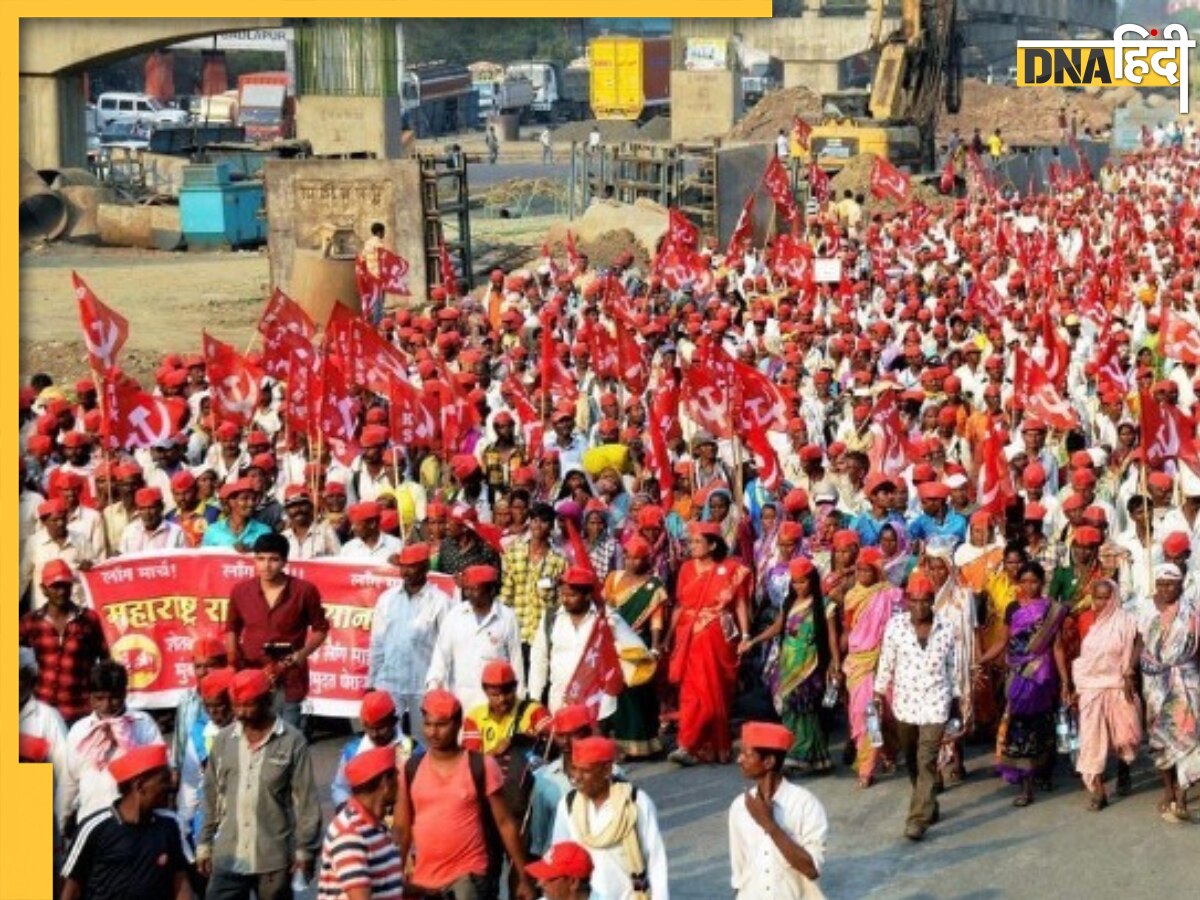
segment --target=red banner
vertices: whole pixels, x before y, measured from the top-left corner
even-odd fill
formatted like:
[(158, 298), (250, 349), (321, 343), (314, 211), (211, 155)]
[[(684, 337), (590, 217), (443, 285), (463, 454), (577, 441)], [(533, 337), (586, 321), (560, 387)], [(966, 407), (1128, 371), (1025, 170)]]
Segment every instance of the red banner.
[[(177, 704), (184, 690), (193, 686), (191, 647), (197, 634), (223, 634), (230, 591), (237, 582), (256, 576), (252, 557), (224, 551), (191, 550), (120, 557), (81, 573), (87, 602), (99, 614), (112, 655), (129, 670), (129, 705), (140, 708), (170, 708)], [(367, 682), (371, 620), (376, 600), (385, 590), (401, 582), (396, 568), (332, 559), (291, 561), (287, 571), (318, 586), (331, 628), (326, 643), (310, 660), (310, 692), (305, 709), (313, 714), (334, 717), (356, 717)], [(449, 593), (456, 590), (452, 577), (431, 572), (429, 581)]]

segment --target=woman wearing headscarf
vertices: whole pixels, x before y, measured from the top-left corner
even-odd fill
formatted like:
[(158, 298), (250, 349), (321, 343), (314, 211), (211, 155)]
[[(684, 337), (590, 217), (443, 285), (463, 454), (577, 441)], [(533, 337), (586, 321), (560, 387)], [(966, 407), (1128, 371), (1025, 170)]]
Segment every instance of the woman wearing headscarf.
[(1136, 618), (1121, 607), (1116, 582), (1106, 578), (1093, 586), (1092, 599), (1095, 618), (1082, 640), (1080, 656), (1073, 663), (1072, 670), (1079, 716), (1079, 749), (1076, 767), (1090, 796), (1089, 811), (1103, 810), (1108, 803), (1104, 785), (1104, 772), (1110, 751), (1117, 756), (1117, 793), (1126, 796), (1132, 789), (1130, 769), (1141, 741), (1141, 710), (1135, 682), (1139, 643)]
[(1160, 815), (1168, 822), (1190, 822), (1186, 793), (1189, 787), (1200, 781), (1200, 611), (1194, 599), (1182, 600), (1182, 576), (1177, 566), (1166, 562), (1155, 569), (1154, 609), (1139, 620), (1142, 643), (1141, 665), (1150, 753), (1162, 780), (1163, 797), (1159, 805)]
[(730, 556), (718, 522), (695, 522), (688, 527), (691, 558), (679, 568), (677, 602), (670, 625), (668, 643), (672, 646), (668, 676), (679, 689), (679, 746), (671, 755), (672, 761), (688, 767), (707, 757), (726, 764), (732, 757), (729, 721), (738, 667), (737, 640), (749, 631), (749, 608), (752, 575), (748, 569)]
[(902, 608), (903, 592), (882, 578), (882, 552), (877, 548), (865, 548), (858, 552), (855, 564), (856, 581), (846, 592), (842, 605), (840, 647), (849, 698), (848, 703), (851, 739), (857, 750), (855, 761), (859, 787), (867, 788), (872, 785), (882, 756), (881, 749), (873, 747), (866, 729), (867, 707), (873, 701), (875, 669), (879, 658), (885, 627), (891, 616)]
[[(656, 658), (660, 653), (667, 611), (667, 594), (663, 583), (651, 570), (651, 545), (643, 538), (635, 535), (624, 544), (625, 567), (608, 572), (603, 589), (603, 598), (629, 625)], [(642, 758), (654, 755), (662, 750), (659, 734), (659, 706), (655, 681), (651, 680), (641, 685), (626, 687), (618, 697), (617, 710), (608, 722), (612, 729), (612, 735), (628, 758)]]
[(907, 582), (909, 576), (916, 566), (916, 558), (909, 552), (907, 540), (903, 527), (896, 523), (889, 522), (880, 530), (879, 547), (883, 555), (883, 569), (885, 578), (894, 586), (902, 588)]
[(590, 500), (585, 507), (583, 514), (583, 539), (591, 566), (598, 580), (602, 584), (608, 573), (617, 567), (619, 546), (614, 537), (610, 534), (608, 512), (603, 502), (599, 500)]
[(781, 614), (762, 632), (742, 644), (738, 652), (744, 655), (757, 645), (771, 644), (763, 674), (776, 710), (794, 737), (784, 765), (785, 769), (801, 773), (829, 771), (832, 767), (828, 751), (828, 735), (821, 718), (821, 706), (828, 677), (840, 680), (840, 656), (835, 633), (825, 614), (825, 605), (821, 595), (819, 574), (808, 558), (796, 557), (787, 566), (790, 582)]
[(1019, 587), (1017, 597), (1005, 610), (1003, 638), (985, 651), (976, 664), (976, 670), (1004, 654), (1007, 666), (1006, 705), (997, 740), (997, 768), (1006, 781), (1020, 786), (1020, 792), (1013, 802), (1013, 806), (1024, 807), (1033, 802), (1035, 779), (1046, 789), (1050, 789), (1056, 751), (1054, 713), (1057, 699), (1070, 696), (1069, 673), (1061, 636), (1062, 625), (1068, 613), (1067, 608), (1048, 599), (1044, 593), (1046, 578), (1044, 569), (1038, 562), (1026, 562), (1020, 569), (1017, 580)]
[(961, 581), (969, 591), (978, 593), (983, 591), (988, 579), (999, 566), (1004, 554), (1004, 544), (995, 540), (993, 515), (987, 510), (977, 510), (969, 519), (967, 540), (958, 546), (954, 553), (953, 561)]
[(708, 489), (704, 496), (702, 521), (716, 523), (731, 555), (736, 556), (740, 562), (747, 566), (752, 566), (754, 559), (753, 546), (754, 538), (748, 522), (744, 521), (741, 512), (733, 502), (732, 492), (722, 484)]
[(960, 707), (963, 728), (960, 734), (945, 743), (943, 757), (939, 762), (939, 775), (948, 783), (960, 782), (965, 774), (963, 759), (963, 737), (973, 729), (974, 711), (972, 700), (972, 667), (978, 655), (975, 606), (972, 594), (961, 581), (953, 563), (954, 549), (952, 541), (935, 537), (926, 543), (921, 564), (935, 589), (934, 613), (955, 624), (956, 671), (959, 677)]
[[(771, 573), (785, 567), (790, 555), (783, 559), (779, 536), (782, 523), (780, 505), (775, 501), (767, 501), (760, 510), (759, 523), (755, 526), (754, 555), (755, 583), (754, 606), (756, 610), (761, 609), (767, 601), (767, 582)], [(794, 551), (795, 546), (793, 542), (788, 551)]]

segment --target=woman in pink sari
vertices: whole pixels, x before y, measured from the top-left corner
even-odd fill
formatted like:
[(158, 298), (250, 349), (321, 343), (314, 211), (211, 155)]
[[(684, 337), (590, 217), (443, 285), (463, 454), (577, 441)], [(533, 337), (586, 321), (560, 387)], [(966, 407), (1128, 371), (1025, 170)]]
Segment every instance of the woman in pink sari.
[(679, 688), (679, 727), (678, 748), (668, 757), (679, 765), (690, 766), (704, 759), (727, 763), (733, 757), (729, 718), (736, 682), (738, 664), (737, 647), (741, 636), (749, 633), (749, 603), (752, 579), (749, 569), (730, 557), (719, 523), (699, 522), (689, 525), (689, 544), (692, 558), (681, 566), (677, 583), (677, 603), (667, 637), (673, 644), (668, 673), (670, 682)]
[(1121, 608), (1115, 583), (1108, 579), (1097, 582), (1092, 589), (1093, 623), (1082, 640), (1080, 656), (1073, 662), (1073, 677), (1079, 714), (1079, 752), (1076, 768), (1091, 796), (1088, 809), (1097, 812), (1108, 805), (1104, 785), (1104, 772), (1110, 750), (1117, 755), (1117, 794), (1126, 795), (1132, 790), (1130, 770), (1142, 738), (1141, 711), (1134, 680), (1139, 651), (1137, 621), (1133, 615)]
[(874, 676), (880, 653), (885, 626), (892, 615), (903, 608), (903, 592), (882, 577), (883, 556), (878, 547), (868, 547), (859, 552), (856, 564), (856, 582), (846, 593), (842, 604), (843, 666), (849, 698), (848, 703), (851, 737), (857, 748), (855, 763), (859, 787), (866, 788), (872, 786), (881, 755), (881, 748), (872, 747), (866, 728), (867, 707), (874, 697)]

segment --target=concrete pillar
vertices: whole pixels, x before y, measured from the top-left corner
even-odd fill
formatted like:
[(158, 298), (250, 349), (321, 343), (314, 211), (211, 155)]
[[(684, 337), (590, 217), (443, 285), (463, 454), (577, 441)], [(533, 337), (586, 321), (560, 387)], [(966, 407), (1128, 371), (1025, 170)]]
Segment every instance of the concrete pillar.
[(217, 50), (218, 51), (202, 51), (201, 95), (206, 96), (219, 95), (229, 89), (228, 75), (225, 52)]
[(174, 61), (173, 54), (169, 51), (153, 51), (147, 56), (144, 67), (145, 93), (164, 103), (175, 99), (174, 74)]
[(296, 97), (296, 138), (310, 141), (314, 152), (321, 155), (369, 152), (381, 159), (396, 159), (404, 156), (401, 141), (401, 106), (399, 97), (374, 97), (328, 96), (310, 94)]
[(60, 75), (20, 75), (19, 80), (19, 137), (21, 157), (38, 169), (86, 166), (86, 133), (84, 84), (82, 74)]

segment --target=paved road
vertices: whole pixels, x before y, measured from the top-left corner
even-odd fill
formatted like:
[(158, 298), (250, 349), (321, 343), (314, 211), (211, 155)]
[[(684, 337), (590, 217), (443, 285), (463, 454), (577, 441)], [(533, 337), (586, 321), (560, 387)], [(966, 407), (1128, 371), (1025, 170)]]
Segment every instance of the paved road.
[[(999, 900), (1003, 898), (1043, 898), (1091, 900), (1196, 896), (1200, 854), (1200, 825), (1167, 825), (1156, 816), (1157, 778), (1144, 760), (1135, 771), (1135, 794), (1117, 799), (1102, 813), (1085, 812), (1086, 794), (1062, 774), (1055, 792), (1040, 795), (1026, 810), (1012, 808), (1013, 790), (990, 775), (990, 755), (981, 746), (970, 753), (968, 780), (940, 797), (942, 820), (919, 845), (902, 837), (909, 790), (904, 774), (886, 777), (866, 792), (857, 789), (850, 771), (840, 766), (835, 775), (803, 781), (824, 803), (831, 825), (823, 889), (830, 900), (877, 898), (901, 900)], [(629, 766), (631, 777), (655, 800), (669, 852), (672, 900), (712, 900), (730, 897), (726, 812), (731, 801), (746, 786), (735, 766), (679, 769), (665, 762)], [(342, 738), (322, 738), (314, 746), (318, 784), (329, 785)]]

